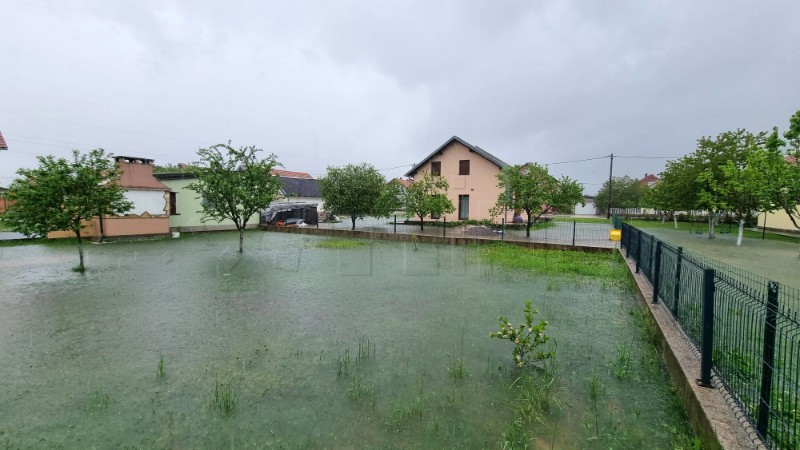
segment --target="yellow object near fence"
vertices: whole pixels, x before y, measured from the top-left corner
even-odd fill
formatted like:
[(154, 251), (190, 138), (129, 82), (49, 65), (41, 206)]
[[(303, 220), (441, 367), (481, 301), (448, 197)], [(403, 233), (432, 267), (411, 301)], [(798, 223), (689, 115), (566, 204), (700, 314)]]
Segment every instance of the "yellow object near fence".
[(612, 241), (621, 241), (621, 230), (617, 229), (611, 229), (609, 232), (609, 239)]

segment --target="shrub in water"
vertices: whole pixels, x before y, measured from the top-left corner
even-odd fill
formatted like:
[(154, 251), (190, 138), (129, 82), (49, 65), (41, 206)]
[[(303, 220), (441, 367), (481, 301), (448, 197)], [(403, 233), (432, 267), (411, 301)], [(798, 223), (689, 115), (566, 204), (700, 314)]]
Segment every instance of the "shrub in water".
[(526, 300), (526, 305), (524, 309), (525, 319), (525, 323), (518, 326), (518, 328), (514, 328), (511, 322), (506, 318), (502, 316), (498, 317), (499, 325), (499, 332), (490, 332), (489, 336), (508, 340), (514, 344), (513, 355), (515, 364), (519, 367), (535, 362), (546, 360), (555, 356), (555, 351), (545, 352), (538, 348), (548, 341), (551, 337), (545, 335), (546, 328), (549, 323), (545, 320), (541, 320), (537, 325), (533, 325), (534, 317), (539, 311), (532, 309), (532, 304), (530, 300)]

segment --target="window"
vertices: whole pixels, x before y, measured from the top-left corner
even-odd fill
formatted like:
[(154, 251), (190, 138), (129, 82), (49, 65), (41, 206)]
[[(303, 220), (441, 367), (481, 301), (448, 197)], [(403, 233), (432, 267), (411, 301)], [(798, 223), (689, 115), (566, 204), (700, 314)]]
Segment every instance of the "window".
[(459, 175), (469, 175), (470, 173), (470, 160), (460, 160), (459, 163)]
[(459, 195), (459, 203), (458, 216), (459, 220), (469, 220), (469, 195)]
[(177, 205), (176, 201), (177, 193), (175, 192), (169, 192), (169, 214), (172, 215), (178, 215), (177, 210)]
[(441, 176), (441, 161), (431, 162), (431, 174), (437, 176)]

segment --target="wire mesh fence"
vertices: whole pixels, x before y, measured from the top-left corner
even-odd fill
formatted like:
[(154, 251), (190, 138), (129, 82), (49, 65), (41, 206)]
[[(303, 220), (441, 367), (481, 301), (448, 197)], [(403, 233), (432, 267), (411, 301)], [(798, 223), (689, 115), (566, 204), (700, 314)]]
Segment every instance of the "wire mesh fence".
[(622, 246), (626, 255), (635, 262), (637, 270), (653, 285), (655, 300), (662, 303), (700, 352), (701, 368), (700, 380), (710, 380), (710, 371), (714, 371), (768, 447), (779, 449), (800, 449), (800, 319), (797, 307), (800, 303), (800, 291), (766, 279), (743, 269), (690, 253), (666, 243), (628, 224), (622, 224)]
[[(618, 247), (619, 242), (611, 240), (609, 233), (613, 226), (610, 222), (588, 223), (568, 218), (560, 218), (535, 224), (530, 228), (530, 237), (526, 234), (525, 225), (481, 222), (448, 222), (443, 219), (434, 222), (426, 221), (421, 227), (419, 223), (406, 223), (405, 217), (399, 215), (386, 218), (365, 217), (356, 220), (355, 230), (382, 233), (411, 234), (450, 237), (478, 238), (501, 241), (523, 241), (564, 245), (613, 248)], [(352, 221), (347, 217), (339, 222), (318, 224), (319, 228), (327, 228), (348, 230), (353, 228)]]

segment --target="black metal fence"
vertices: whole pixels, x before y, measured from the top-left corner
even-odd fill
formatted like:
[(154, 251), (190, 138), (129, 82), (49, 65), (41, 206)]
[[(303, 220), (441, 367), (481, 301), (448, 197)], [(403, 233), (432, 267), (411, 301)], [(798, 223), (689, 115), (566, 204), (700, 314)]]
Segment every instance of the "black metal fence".
[[(447, 237), (473, 237), (501, 241), (523, 241), (564, 245), (615, 248), (619, 243), (611, 240), (609, 232), (612, 228), (612, 223), (586, 223), (568, 218), (561, 218), (533, 226), (529, 238), (523, 226), (508, 224), (486, 224), (452, 223), (441, 219), (436, 223), (426, 222), (422, 231), (419, 224), (410, 224), (404, 223), (405, 218), (401, 216), (394, 216), (388, 219), (367, 217), (357, 221), (356, 230), (384, 233), (427, 235)], [(350, 229), (352, 225), (350, 220), (346, 218), (338, 223), (320, 223), (318, 228)]]
[(700, 353), (701, 369), (698, 380), (701, 385), (712, 386), (712, 371), (729, 392), (767, 445), (776, 449), (800, 449), (800, 316), (800, 291), (726, 264), (686, 252), (680, 247), (674, 247), (628, 224), (622, 224), (622, 247), (626, 256), (635, 262), (636, 271), (643, 274), (653, 287), (653, 302), (661, 302), (674, 318)]

